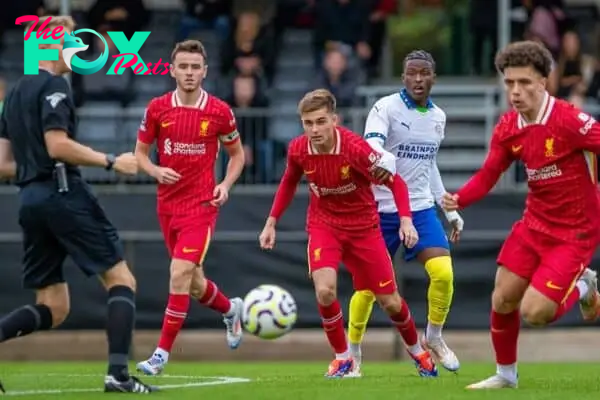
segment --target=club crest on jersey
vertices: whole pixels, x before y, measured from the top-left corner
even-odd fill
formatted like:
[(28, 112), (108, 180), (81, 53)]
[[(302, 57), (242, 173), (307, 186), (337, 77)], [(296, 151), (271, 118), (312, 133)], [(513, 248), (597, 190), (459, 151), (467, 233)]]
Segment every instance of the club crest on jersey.
[(205, 120), (200, 122), (200, 136), (207, 136), (210, 123), (210, 121)]
[(321, 257), (321, 248), (316, 248), (318, 249), (314, 249), (313, 254), (313, 261), (317, 262), (320, 261)]
[(545, 141), (545, 156), (548, 157), (554, 157), (554, 138), (547, 138)]
[(343, 165), (340, 170), (341, 175), (341, 179), (344, 180), (350, 179), (350, 165)]

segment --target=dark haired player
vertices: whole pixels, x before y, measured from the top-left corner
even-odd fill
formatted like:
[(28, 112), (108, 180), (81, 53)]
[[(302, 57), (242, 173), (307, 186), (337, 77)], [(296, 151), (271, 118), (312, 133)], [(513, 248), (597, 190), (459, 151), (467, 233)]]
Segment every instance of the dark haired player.
[[(386, 151), (395, 155), (396, 171), (404, 180), (408, 187), (414, 224), (419, 235), (419, 242), (412, 248), (406, 248), (404, 259), (408, 261), (416, 259), (423, 265), (430, 279), (428, 294), (428, 322), (423, 341), (440, 364), (450, 371), (459, 370), (459, 360), (442, 338), (442, 329), (450, 309), (453, 295), (453, 269), (446, 232), (439, 218), (435, 203), (440, 205), (445, 190), (437, 164), (437, 154), (444, 136), (446, 116), (443, 110), (433, 103), (429, 96), (435, 81), (435, 61), (427, 51), (416, 50), (405, 56), (403, 79), (404, 87), (400, 92), (384, 97), (375, 103), (368, 116), (365, 128), (365, 140), (377, 151)], [(357, 291), (351, 298), (348, 331), (350, 346), (356, 362), (354, 376), (360, 376), (361, 344), (372, 310), (375, 299), (370, 291)], [(398, 232), (400, 221), (390, 190), (383, 186), (374, 186), (374, 193), (381, 221), (381, 228), (389, 254), (394, 257), (401, 244)], [(457, 241), (464, 224), (457, 211), (445, 213), (447, 220), (454, 227), (450, 240)]]
[[(81, 176), (79, 165), (93, 166), (132, 175), (137, 173), (137, 163), (133, 154), (127, 153), (117, 156), (104, 154), (77, 142), (77, 117), (70, 86), (63, 76), (70, 71), (63, 59), (63, 40), (57, 43), (40, 45), (41, 48), (55, 49), (59, 56), (57, 61), (39, 61), (39, 74), (21, 77), (7, 96), (0, 121), (0, 175), (13, 176), (19, 189), (19, 222), (23, 235), (23, 286), (35, 291), (35, 304), (25, 305), (4, 316), (0, 321), (0, 342), (61, 326), (71, 310), (69, 288), (64, 276), (63, 264), (68, 254), (87, 276), (98, 276), (108, 294), (107, 309), (108, 370), (104, 380), (104, 391), (120, 393), (150, 393), (155, 389), (128, 374), (129, 355), (135, 319), (135, 293), (136, 281), (124, 260), (123, 249), (116, 229), (108, 219), (89, 186)], [(70, 16), (53, 17), (46, 26), (49, 31), (62, 26), (68, 35), (76, 25)]]
[[(235, 349), (240, 345), (242, 338), (241, 318), (243, 303), (240, 298), (229, 299), (218, 288), (215, 283), (205, 277), (202, 266), (214, 232), (219, 209), (227, 200), (229, 191), (243, 170), (244, 154), (233, 113), (226, 103), (203, 90), (201, 85), (207, 73), (206, 52), (200, 41), (189, 40), (177, 44), (172, 54), (172, 76), (176, 81), (176, 89), (150, 101), (139, 131), (135, 153), (142, 169), (158, 181), (158, 192), (157, 212), (164, 238), (171, 257), (169, 296), (158, 346), (149, 359), (138, 363), (137, 369), (149, 375), (160, 374), (167, 363), (174, 342), (185, 321), (190, 304), (190, 295), (205, 306), (221, 314), (226, 327), (226, 339), (230, 349)], [(221, 183), (215, 183), (215, 163), (222, 144), (230, 159), (226, 175)], [(159, 162), (156, 166), (149, 158), (152, 143), (156, 143), (159, 153)]]
[(444, 206), (448, 211), (466, 207), (483, 198), (494, 186), (503, 172), (516, 160), (522, 160), (526, 167), (529, 188), (523, 218), (515, 223), (500, 252), (494, 290), (492, 295), (491, 336), (497, 363), (496, 375), (467, 387), (473, 389), (504, 388), (517, 388), (517, 345), (521, 318), (535, 326), (544, 326), (560, 318), (579, 301), (584, 320), (595, 320), (600, 310), (600, 300), (595, 272), (585, 268), (590, 262), (599, 242), (600, 224), (600, 204), (598, 196), (595, 155), (600, 152), (600, 125), (589, 115), (567, 103), (550, 96), (546, 90), (547, 81), (552, 67), (552, 59), (548, 50), (538, 43), (527, 41), (511, 44), (499, 52), (496, 58), (496, 68), (503, 74), (505, 87), (513, 109), (502, 115), (493, 133), (488, 154), (481, 169), (455, 194), (444, 194)]
[(336, 103), (334, 96), (324, 88), (305, 94), (299, 105), (299, 112), (305, 133), (291, 141), (288, 148), (287, 166), (276, 193), (272, 208), (260, 237), (262, 249), (272, 249), (275, 244), (276, 233), (275, 226), (292, 200), (298, 184), (304, 174), (308, 181), (311, 194), (307, 216), (308, 250), (307, 248), (309, 272), (313, 282), (323, 327), (335, 355), (325, 376), (330, 378), (349, 377), (354, 368), (354, 360), (349, 350), (344, 328), (343, 313), (337, 297), (337, 273), (340, 262), (344, 262), (352, 277), (355, 290), (369, 290), (374, 293), (379, 303), (403, 339), (420, 374), (437, 375), (437, 370), (429, 352), (421, 347), (414, 321), (406, 302), (398, 293), (392, 262), (387, 253), (379, 227), (379, 217), (370, 184), (385, 182), (392, 192), (401, 221), (399, 232), (407, 247), (413, 247), (418, 238), (411, 219), (406, 185), (399, 175), (392, 176), (393, 162), (388, 165), (387, 159), (393, 160), (393, 156), (375, 151), (359, 136), (345, 128), (337, 126)]

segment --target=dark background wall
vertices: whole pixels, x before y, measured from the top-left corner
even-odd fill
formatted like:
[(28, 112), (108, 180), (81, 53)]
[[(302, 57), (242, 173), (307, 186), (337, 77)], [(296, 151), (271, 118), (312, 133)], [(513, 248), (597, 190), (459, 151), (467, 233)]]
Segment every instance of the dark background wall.
[[(241, 189), (233, 193), (220, 218), (214, 243), (211, 247), (206, 264), (207, 273), (229, 296), (242, 296), (253, 287), (263, 283), (278, 284), (290, 290), (298, 302), (300, 315), (299, 326), (314, 327), (320, 325), (311, 284), (307, 277), (306, 256), (306, 237), (303, 231), (305, 214), (308, 197), (304, 193), (298, 196), (280, 223), (277, 249), (267, 254), (258, 248), (257, 238), (272, 201), (272, 192), (268, 190), (247, 192)], [(503, 239), (510, 227), (520, 216), (525, 198), (515, 195), (492, 195), (479, 204), (463, 212), (466, 228), (463, 241), (453, 249), (456, 287), (454, 305), (448, 323), (448, 328), (467, 329), (487, 329), (491, 293), (496, 264), (495, 259)], [(155, 214), (155, 197), (153, 193), (103, 193), (99, 190), (100, 201), (126, 240), (128, 259), (138, 279), (138, 329), (154, 329), (160, 327), (168, 289), (168, 271), (169, 259), (161, 239)], [(20, 304), (32, 301), (32, 294), (21, 289), (20, 276), (21, 243), (18, 239), (17, 200), (15, 193), (0, 194), (0, 240), (0, 280), (0, 316)], [(104, 327), (105, 295), (100, 285), (93, 279), (87, 279), (68, 261), (66, 268), (71, 288), (73, 312), (64, 326), (65, 329), (95, 329)], [(407, 298), (419, 325), (424, 326), (426, 319), (426, 301), (427, 279), (422, 267), (416, 261), (408, 264), (396, 262), (403, 295)], [(197, 306), (192, 309), (187, 327), (220, 327), (221, 321), (216, 315)], [(351, 293), (351, 284), (347, 272), (341, 272), (339, 294), (346, 305)], [(574, 310), (558, 324), (565, 326), (579, 325), (578, 315)], [(387, 319), (378, 309), (372, 321), (373, 326), (387, 326)]]

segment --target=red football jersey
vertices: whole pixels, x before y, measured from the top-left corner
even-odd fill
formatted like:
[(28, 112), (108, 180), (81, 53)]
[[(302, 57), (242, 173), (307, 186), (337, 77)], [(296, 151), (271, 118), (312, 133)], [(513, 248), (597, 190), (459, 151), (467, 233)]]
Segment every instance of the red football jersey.
[(223, 101), (203, 90), (195, 106), (184, 106), (174, 90), (151, 100), (147, 108), (138, 133), (138, 140), (147, 144), (157, 143), (159, 166), (171, 168), (182, 176), (176, 184), (158, 184), (158, 213), (166, 214), (199, 215), (207, 211), (214, 212), (207, 207), (212, 199), (215, 185), (215, 164), (219, 150), (219, 143), (230, 145), (236, 142), (239, 138), (234, 115), (230, 107)]
[(600, 226), (600, 206), (597, 183), (596, 154), (600, 152), (600, 125), (592, 117), (569, 104), (546, 94), (542, 108), (535, 123), (527, 124), (520, 114), (513, 110), (504, 114), (495, 128), (487, 157), (481, 169), (458, 191), (460, 207), (464, 207), (482, 198), (495, 184), (503, 172), (516, 160), (522, 160), (526, 168), (529, 190), (527, 195), (523, 221), (530, 229), (567, 240), (596, 241)]
[(287, 168), (281, 182), (287, 179), (298, 183), (304, 173), (309, 184), (310, 192), (310, 202), (307, 217), (307, 229), (324, 225), (346, 230), (358, 231), (379, 226), (379, 217), (371, 186), (372, 181), (371, 172), (379, 160), (380, 154), (374, 151), (363, 138), (343, 127), (338, 127), (336, 131), (336, 145), (331, 154), (319, 154), (310, 143), (306, 135), (296, 137), (289, 143)]

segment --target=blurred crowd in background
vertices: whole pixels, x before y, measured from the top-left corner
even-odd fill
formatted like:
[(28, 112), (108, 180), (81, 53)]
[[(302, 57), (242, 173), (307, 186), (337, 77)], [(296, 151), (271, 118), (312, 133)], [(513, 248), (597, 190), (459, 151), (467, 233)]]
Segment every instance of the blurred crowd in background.
[[(218, 76), (219, 86), (211, 86), (209, 90), (224, 98), (236, 109), (266, 109), (281, 102), (282, 83), (276, 79), (281, 59), (294, 51), (282, 39), (287, 29), (304, 30), (310, 34), (310, 70), (308, 75), (298, 77), (304, 84), (303, 89), (325, 87), (336, 95), (339, 107), (346, 108), (368, 106), (356, 93), (358, 87), (394, 77), (382, 72), (386, 67), (385, 62), (398, 64), (404, 54), (385, 58), (386, 53), (404, 53), (390, 44), (389, 31), (410, 25), (421, 9), (446, 10), (452, 2), (452, 13), (456, 14), (463, 10), (468, 42), (460, 45), (468, 50), (451, 48), (450, 53), (468, 54), (469, 64), (461, 73), (477, 79), (494, 77), (493, 58), (498, 46), (498, 0), (285, 0), (172, 0), (178, 9), (175, 21), (168, 29), (172, 34), (172, 43), (189, 38), (203, 39), (201, 32), (210, 32), (215, 37), (217, 53), (209, 52), (210, 77)], [(586, 102), (600, 102), (600, 26), (598, 15), (600, 6), (591, 1), (589, 8), (570, 7), (562, 0), (512, 0), (513, 40), (525, 38), (541, 41), (551, 50), (556, 62), (549, 88), (551, 93), (580, 105)], [(155, 11), (141, 0), (94, 0), (86, 10), (75, 15), (77, 22), (104, 35), (113, 55), (117, 50), (106, 32), (123, 31), (129, 37), (136, 31), (148, 30)], [(99, 102), (118, 102), (122, 107), (143, 106), (150, 98), (138, 95), (132, 73), (109, 77), (99, 73), (89, 76), (72, 75), (76, 103), (81, 106)], [(251, 175), (272, 168), (268, 165), (259, 166), (257, 160), (266, 156), (261, 144), (268, 136), (269, 114), (240, 113), (238, 117), (244, 127), (242, 134), (246, 137), (248, 161)], [(3, 4), (3, 12), (0, 18), (0, 38), (7, 32), (20, 30), (14, 23), (16, 17), (27, 14), (48, 15), (58, 14), (55, 2), (40, 0), (20, 0)], [(7, 53), (4, 45), (0, 57), (1, 73), (8, 77), (6, 63)], [(0, 101), (4, 96), (6, 82), (0, 78)], [(94, 53), (103, 50), (92, 42), (90, 51)], [(397, 79), (399, 70), (397, 65), (393, 69)], [(168, 53), (163, 55), (163, 62), (168, 61)]]

